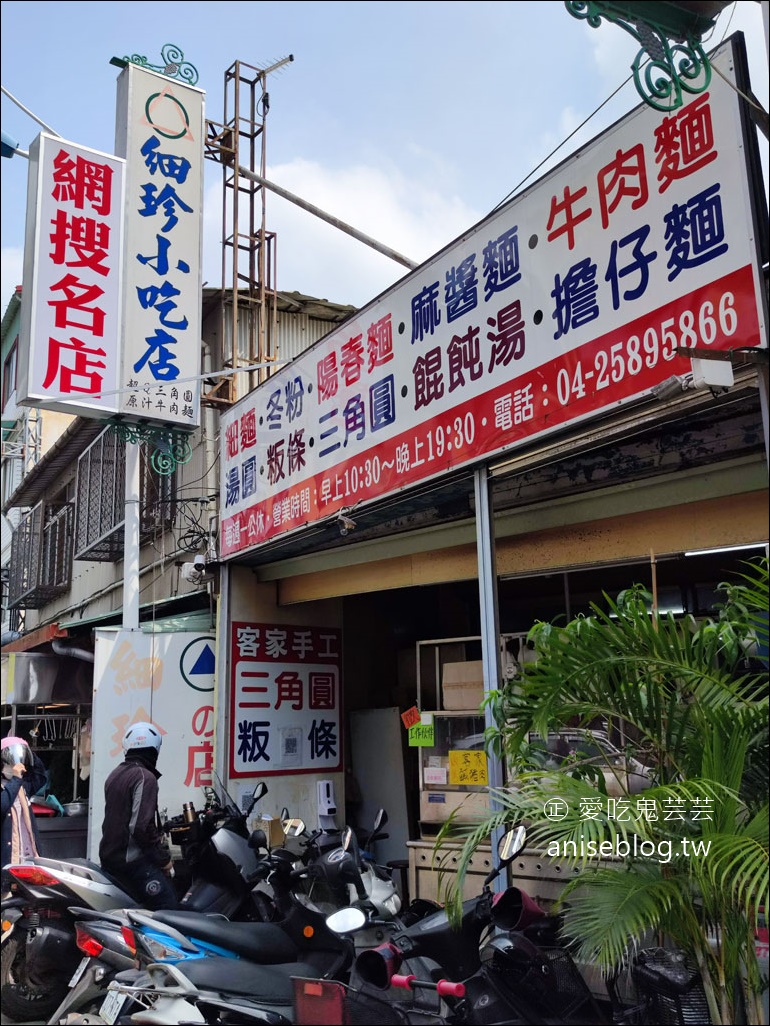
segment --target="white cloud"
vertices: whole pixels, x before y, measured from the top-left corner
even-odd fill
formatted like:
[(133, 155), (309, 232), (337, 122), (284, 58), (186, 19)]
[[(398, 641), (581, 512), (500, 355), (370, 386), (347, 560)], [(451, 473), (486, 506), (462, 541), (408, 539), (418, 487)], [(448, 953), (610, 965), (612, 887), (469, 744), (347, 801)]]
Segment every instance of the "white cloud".
[(4, 247), (0, 253), (0, 296), (2, 300), (2, 312), (4, 313), (15, 291), (16, 287), (22, 283), (23, 259), (23, 249), (12, 247)]
[[(416, 165), (414, 178), (395, 170), (388, 172), (363, 164), (336, 170), (305, 159), (271, 167), (266, 177), (275, 184), (412, 261), (421, 263), (474, 224), (483, 216), (454, 195), (445, 196), (434, 183), (435, 168), (428, 169), (429, 182), (421, 164)], [(267, 228), (277, 235), (276, 286), (283, 291), (295, 291), (361, 307), (408, 272), (408, 268), (287, 200), (267, 190)], [(221, 183), (207, 189), (205, 209), (207, 268), (203, 275), (219, 285), (218, 242), (221, 231)]]

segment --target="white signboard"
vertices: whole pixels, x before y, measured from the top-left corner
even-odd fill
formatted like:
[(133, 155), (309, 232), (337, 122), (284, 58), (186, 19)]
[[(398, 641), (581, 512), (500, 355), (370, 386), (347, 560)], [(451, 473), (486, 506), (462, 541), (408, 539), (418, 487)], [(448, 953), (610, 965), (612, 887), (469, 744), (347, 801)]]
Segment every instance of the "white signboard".
[(39, 405), (89, 417), (111, 416), (117, 409), (121, 358), (122, 228), (125, 165), (123, 160), (41, 133), (30, 146), (30, 155), (17, 402), (26, 405)]
[(118, 125), (116, 149), (127, 157), (124, 342), (123, 385), (120, 408), (127, 415), (180, 427), (196, 428), (200, 419), (200, 385), (202, 297), (201, 268), (204, 133), (204, 95), (200, 90), (129, 63), (120, 76), (118, 86)]
[(92, 726), (91, 803), (89, 857), (97, 858), (104, 812), (104, 780), (123, 759), (122, 739), (130, 723), (141, 721), (151, 722), (160, 729), (163, 741), (158, 761), (159, 779), (159, 805), (171, 816), (181, 814), (183, 802), (193, 802), (198, 809), (204, 805), (203, 788), (212, 784), (215, 726), (214, 693), (215, 636), (193, 632), (155, 633), (104, 629), (96, 632)]
[(676, 352), (679, 347), (719, 350), (763, 344), (761, 287), (737, 94), (720, 75), (735, 80), (731, 46), (722, 47), (710, 89), (667, 116), (643, 106), (412, 273), (221, 416), (221, 555), (227, 558), (356, 505), (420, 483), (622, 405), (674, 375), (690, 372), (690, 361)]
[(324, 773), (341, 769), (341, 632), (335, 629), (276, 624), (233, 622), (231, 629), (231, 754), (230, 773), (231, 777), (311, 772)]

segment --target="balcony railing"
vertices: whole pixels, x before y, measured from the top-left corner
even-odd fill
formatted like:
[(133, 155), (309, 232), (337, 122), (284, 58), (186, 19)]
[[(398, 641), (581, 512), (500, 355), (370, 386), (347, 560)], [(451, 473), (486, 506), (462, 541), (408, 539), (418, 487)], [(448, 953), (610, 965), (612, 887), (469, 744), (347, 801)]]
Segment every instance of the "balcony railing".
[[(125, 442), (110, 428), (102, 432), (79, 458), (77, 477), (76, 524), (74, 559), (106, 562), (114, 562), (124, 558), (125, 495)], [(144, 461), (142, 465), (140, 502), (141, 506), (140, 533), (142, 542), (172, 527), (175, 515), (176, 479), (175, 474), (165, 477), (158, 475)]]
[(74, 510), (72, 504), (46, 504), (41, 502), (22, 520), (12, 536), (8, 586), (8, 608), (41, 608), (52, 599), (68, 590), (71, 580)]

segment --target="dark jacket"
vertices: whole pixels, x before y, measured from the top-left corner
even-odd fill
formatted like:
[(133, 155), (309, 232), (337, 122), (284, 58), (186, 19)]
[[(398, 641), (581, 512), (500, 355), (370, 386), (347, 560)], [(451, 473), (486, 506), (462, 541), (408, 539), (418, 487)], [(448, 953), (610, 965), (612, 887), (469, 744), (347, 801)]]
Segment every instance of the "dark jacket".
[(105, 812), (99, 854), (100, 863), (107, 871), (122, 872), (133, 863), (144, 861), (163, 867), (170, 861), (170, 850), (162, 837), (157, 806), (159, 773), (140, 758), (128, 757), (108, 777), (105, 783)]
[[(45, 786), (47, 779), (46, 769), (39, 757), (33, 753), (33, 766), (27, 770), (24, 778), (13, 777), (9, 779), (2, 778), (2, 788), (0, 804), (0, 821), (1, 825), (0, 848), (1, 866), (3, 867), (11, 862), (13, 819), (10, 814), (10, 810), (22, 785), (28, 798), (35, 794)], [(29, 811), (36, 844), (41, 855), (45, 853), (40, 850), (40, 842), (34, 815)]]

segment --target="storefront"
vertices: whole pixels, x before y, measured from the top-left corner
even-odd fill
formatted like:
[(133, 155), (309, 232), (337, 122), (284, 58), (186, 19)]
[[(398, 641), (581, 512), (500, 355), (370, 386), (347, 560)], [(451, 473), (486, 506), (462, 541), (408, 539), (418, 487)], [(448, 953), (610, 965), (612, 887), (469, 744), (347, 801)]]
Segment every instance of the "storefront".
[[(407, 741), (405, 718), (446, 712), (445, 683), (467, 688), (468, 708), (450, 711), (477, 719), (473, 684), (492, 690), (526, 653), (522, 642), (535, 620), (574, 616), (636, 582), (647, 586), (657, 607), (700, 617), (712, 613), (718, 584), (767, 543), (768, 402), (765, 282), (767, 212), (758, 172), (756, 132), (725, 76), (745, 91), (745, 57), (738, 37), (719, 48), (710, 89), (668, 116), (640, 107), (391, 288), (222, 414), (219, 554), (223, 567), (219, 641), (221, 768), (231, 776), (272, 776), (270, 801), (316, 823), (321, 783), (332, 783), (340, 815), (369, 817), (380, 803), (388, 808), (394, 849), (428, 836), (450, 802), (452, 751), (427, 757)], [(471, 760), (487, 784), (502, 783), (502, 766), (480, 753)], [(319, 656), (321, 635), (334, 650), (333, 667)], [(479, 663), (469, 673), (445, 667)]]

